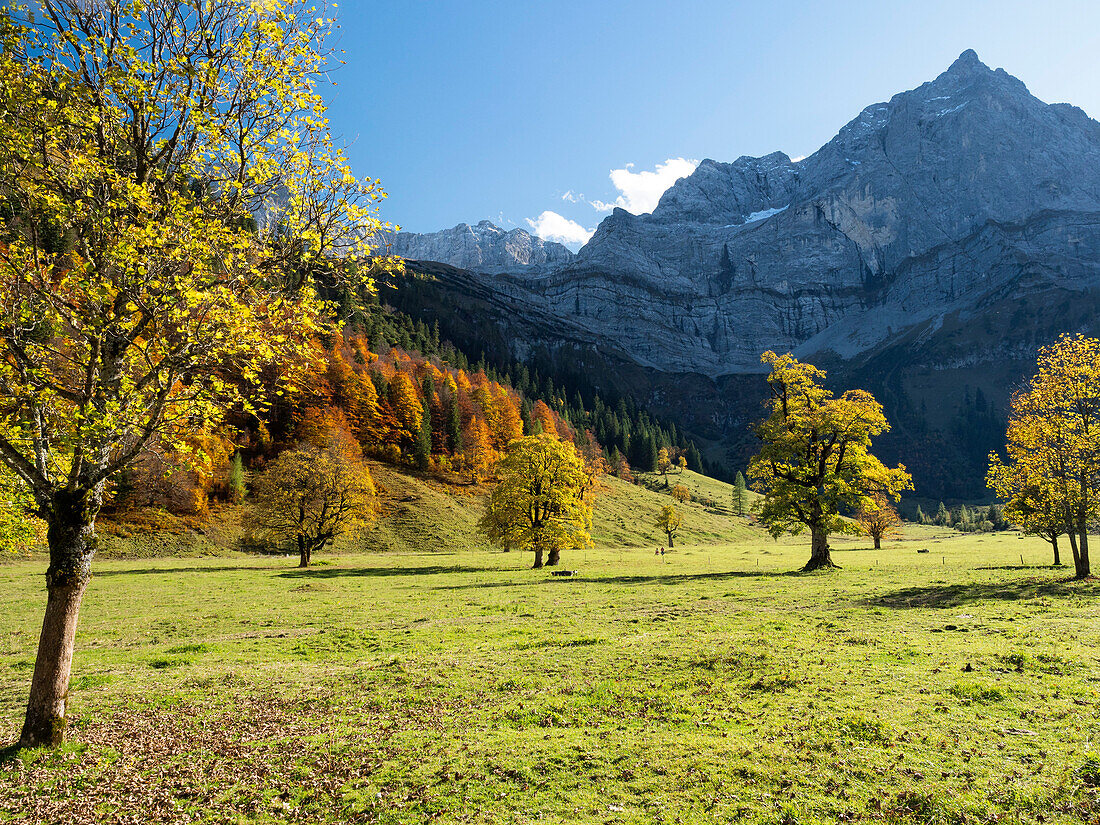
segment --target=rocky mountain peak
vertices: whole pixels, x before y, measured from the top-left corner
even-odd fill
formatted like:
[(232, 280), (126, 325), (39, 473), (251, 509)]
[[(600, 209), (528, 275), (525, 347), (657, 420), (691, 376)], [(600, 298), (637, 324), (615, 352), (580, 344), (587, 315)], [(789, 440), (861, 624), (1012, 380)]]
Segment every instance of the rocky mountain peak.
[(600, 340), (613, 342), (642, 363), (665, 370), (724, 374), (759, 370), (759, 351), (774, 347), (853, 358), (877, 346), (899, 330), (971, 304), (980, 291), (1007, 288), (1022, 272), (1051, 271), (1064, 280), (1100, 283), (1100, 265), (1083, 250), (1100, 247), (1100, 125), (1074, 107), (1046, 104), (1029, 94), (1024, 84), (1001, 69), (992, 70), (970, 49), (934, 80), (865, 108), (826, 145), (796, 165), (782, 151), (725, 163), (709, 158), (667, 190), (652, 214), (636, 216), (616, 209), (572, 262), (554, 271), (539, 288), (550, 313), (592, 325)]
[(956, 75), (991, 70), (980, 59), (975, 50), (971, 49), (965, 49), (951, 65), (946, 72)]
[(489, 273), (521, 270), (534, 267), (565, 264), (573, 259), (573, 253), (561, 244), (543, 240), (521, 229), (506, 230), (487, 220), (481, 220), (475, 225), (461, 223), (450, 229), (432, 233), (419, 233), (403, 232), (387, 235), (380, 240), (380, 246), (388, 248), (390, 253), (412, 260), (437, 262), (464, 269)]

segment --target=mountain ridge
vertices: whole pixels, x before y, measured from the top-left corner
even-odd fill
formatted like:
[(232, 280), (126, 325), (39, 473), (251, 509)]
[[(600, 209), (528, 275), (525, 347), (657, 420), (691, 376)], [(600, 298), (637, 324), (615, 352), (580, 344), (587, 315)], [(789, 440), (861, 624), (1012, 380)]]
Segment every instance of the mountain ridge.
[[(956, 307), (958, 295), (973, 291), (956, 276), (961, 268), (972, 274), (998, 271), (1005, 286), (1005, 258), (1026, 258), (1024, 269), (1045, 258), (1058, 259), (1063, 275), (1090, 283), (1100, 277), (1093, 254), (1100, 251), (1100, 125), (1074, 106), (1042, 103), (1004, 69), (991, 70), (969, 49), (934, 80), (865, 108), (820, 149), (797, 163), (781, 152), (725, 163), (708, 159), (666, 191), (651, 214), (636, 215), (615, 208), (580, 251), (506, 267), (502, 262), (470, 264), (463, 249), (444, 255), (424, 241), (393, 249), (406, 257), (510, 276), (496, 284), (503, 298), (516, 307), (529, 306), (591, 330), (593, 338), (632, 353), (641, 364), (668, 371), (697, 371), (710, 376), (759, 371), (758, 354), (765, 348), (787, 348), (809, 356), (836, 341), (836, 354), (848, 359), (884, 342), (893, 332), (866, 315), (878, 306), (887, 315), (913, 314), (916, 322)], [(1026, 224), (1057, 234), (1053, 213), (1063, 213), (1076, 234), (1074, 254), (1057, 247), (1053, 255), (1012, 242), (1013, 227)], [(747, 317), (760, 321), (758, 334), (746, 336), (736, 326)], [(918, 288), (931, 296), (923, 303), (910, 298)]]
[[(1034, 364), (1035, 350), (1065, 332), (1100, 333), (1100, 125), (1076, 106), (1042, 103), (1004, 69), (989, 69), (969, 50), (933, 80), (864, 109), (814, 154), (797, 162), (780, 152), (724, 163), (708, 159), (666, 191), (652, 214), (634, 215), (618, 208), (600, 223), (593, 238), (567, 263), (493, 273), (452, 272), (436, 286), (447, 295), (433, 306), (463, 308), (473, 295), (492, 322), (492, 341), (521, 360), (538, 355), (590, 373), (592, 384), (623, 386), (624, 375), (637, 383), (636, 398), (682, 423), (736, 467), (750, 448), (745, 428), (756, 414), (764, 349), (788, 351), (827, 368), (836, 382), (875, 391), (897, 426), (882, 447), (906, 462), (917, 462), (930, 449), (960, 452), (967, 444), (957, 420), (975, 386), (1001, 410), (1013, 387)], [(965, 468), (947, 463), (939, 486), (945, 496), (979, 495), (990, 443), (980, 443)]]
[(573, 257), (573, 253), (563, 245), (542, 239), (518, 228), (507, 231), (487, 220), (483, 220), (474, 225), (460, 223), (451, 228), (431, 233), (391, 232), (375, 238), (375, 242), (382, 251), (408, 259), (434, 261), (469, 270), (488, 273), (568, 263)]

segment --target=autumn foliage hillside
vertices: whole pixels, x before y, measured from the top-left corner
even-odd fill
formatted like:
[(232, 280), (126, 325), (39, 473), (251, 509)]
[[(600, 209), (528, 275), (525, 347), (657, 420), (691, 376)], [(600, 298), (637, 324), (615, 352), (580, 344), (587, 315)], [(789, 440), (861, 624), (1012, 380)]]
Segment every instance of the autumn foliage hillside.
[[(528, 393), (518, 391), (508, 379), (435, 342), (427, 329), (410, 334), (398, 325), (407, 319), (390, 316), (383, 334), (369, 324), (317, 343), (311, 357), (311, 369), (295, 394), (269, 397), (266, 421), (242, 412), (229, 415), (220, 427), (148, 450), (111, 491), (101, 527), (104, 554), (134, 555), (224, 552), (250, 544), (241, 514), (249, 502), (249, 487), (281, 451), (336, 427), (354, 435), (380, 488), (381, 519), (354, 544), (375, 551), (453, 550), (486, 546), (475, 527), (494, 479), (494, 467), (510, 440), (536, 432), (573, 442), (595, 476), (601, 477), (593, 534), (596, 545), (644, 545), (653, 540), (650, 509), (655, 512), (665, 495), (642, 484), (647, 467), (629, 463), (626, 452), (645, 464), (659, 447), (676, 457), (687, 452), (670, 433), (619, 404), (616, 409), (598, 399), (586, 411), (583, 400), (566, 401), (552, 385), (519, 373)], [(708, 493), (695, 495), (698, 518), (688, 519), (685, 542), (729, 540), (745, 529), (707, 506), (717, 500), (728, 502), (727, 484), (688, 472)], [(387, 343), (387, 338), (408, 344), (421, 343), (431, 356)], [(34, 530), (23, 530), (23, 546), (34, 544)]]
[(484, 371), (472, 372), (392, 347), (382, 355), (371, 351), (364, 337), (348, 334), (339, 338), (326, 356), (322, 371), (318, 371), (305, 394), (297, 399), (292, 411), (293, 435), (324, 423), (325, 419), (343, 417), (368, 456), (396, 465), (406, 465), (479, 484), (489, 476), (493, 465), (511, 440), (536, 431), (575, 442), (591, 461), (598, 462), (602, 452), (591, 433), (577, 431), (541, 399), (532, 403), (507, 385), (488, 377)]

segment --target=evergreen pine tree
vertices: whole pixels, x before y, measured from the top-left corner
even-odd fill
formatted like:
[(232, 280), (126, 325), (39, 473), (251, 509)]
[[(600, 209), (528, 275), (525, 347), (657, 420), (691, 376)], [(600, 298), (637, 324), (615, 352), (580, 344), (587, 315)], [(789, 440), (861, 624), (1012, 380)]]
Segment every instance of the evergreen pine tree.
[(448, 394), (446, 401), (444, 414), (446, 443), (448, 449), (452, 454), (462, 452), (462, 440), (461, 415), (454, 394)]
[(955, 521), (955, 525), (960, 531), (965, 532), (970, 530), (972, 526), (972, 514), (964, 504), (959, 510), (958, 517)]
[(227, 479), (227, 485), (229, 500), (234, 503), (240, 503), (245, 498), (246, 491), (243, 464), (241, 456), (239, 452), (234, 454), (230, 467)]
[(734, 513), (740, 517), (744, 516), (746, 493), (746, 484), (745, 479), (741, 471), (738, 471), (735, 478), (732, 493)]
[(686, 453), (686, 457), (688, 469), (698, 473), (703, 473), (702, 459), (701, 455), (693, 441), (689, 443)]

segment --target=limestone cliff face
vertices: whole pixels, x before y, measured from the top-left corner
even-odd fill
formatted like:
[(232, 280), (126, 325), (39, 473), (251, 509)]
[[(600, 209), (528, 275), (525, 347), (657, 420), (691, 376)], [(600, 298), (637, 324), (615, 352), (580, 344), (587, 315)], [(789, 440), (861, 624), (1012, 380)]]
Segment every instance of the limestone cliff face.
[[(1071, 105), (1041, 103), (1017, 80), (966, 52), (937, 79), (864, 110), (815, 154), (797, 163), (780, 153), (726, 163), (708, 160), (668, 190), (649, 216), (613, 211), (577, 256), (555, 264), (512, 268), (499, 274), (443, 270), (408, 292), (406, 310), (439, 321), (446, 335), (478, 351), (531, 361), (539, 370), (610, 394), (627, 394), (697, 438), (707, 456), (741, 468), (757, 446), (747, 427), (759, 414), (764, 389), (759, 358), (763, 349), (789, 350), (827, 369), (837, 388), (864, 387), (882, 401), (894, 429), (875, 443), (885, 461), (907, 463), (923, 496), (968, 499), (984, 497), (988, 451), (1003, 445), (1003, 411), (1010, 393), (1035, 368), (1035, 350), (1066, 331), (1100, 335), (1100, 125)], [(971, 389), (979, 387), (992, 406), (978, 409)]]
[(1052, 288), (1075, 290), (1100, 285), (1100, 125), (1076, 107), (1039, 102), (1014, 76), (987, 67), (969, 50), (937, 79), (864, 110), (820, 150), (797, 164), (781, 153), (723, 163), (708, 160), (666, 192), (652, 215), (634, 215), (615, 209), (579, 254), (533, 272), (513, 271), (493, 287), (519, 312), (526, 306), (588, 332), (593, 342), (612, 346), (640, 364), (668, 372), (693, 372), (713, 376), (759, 371), (759, 352), (771, 348), (854, 360), (904, 331), (958, 312), (973, 312), (985, 301)]
[(496, 272), (545, 265), (563, 265), (573, 260), (573, 253), (561, 244), (545, 241), (521, 229), (505, 230), (486, 220), (474, 226), (463, 223), (447, 230), (423, 234), (404, 232), (391, 234), (379, 239), (379, 245), (393, 254), (409, 259), (438, 262), (464, 269), (481, 272)]

